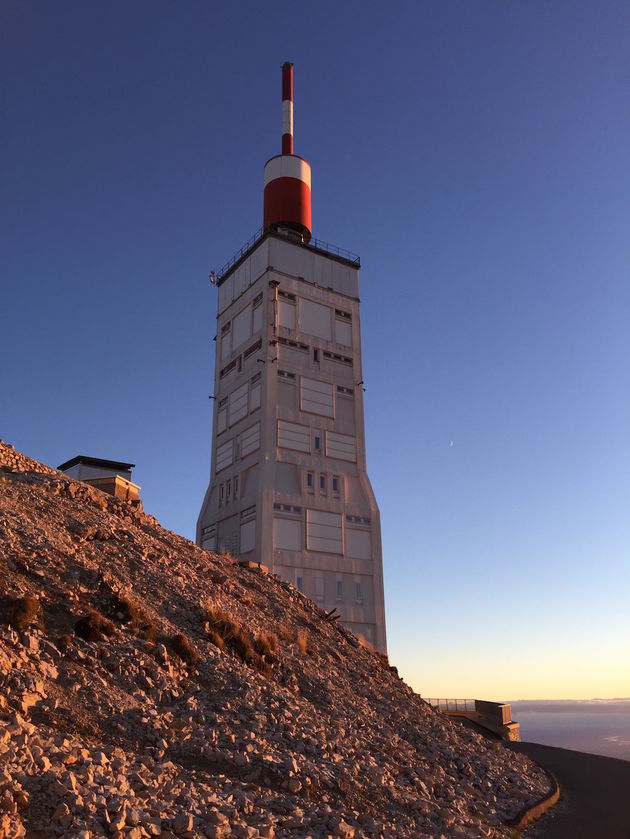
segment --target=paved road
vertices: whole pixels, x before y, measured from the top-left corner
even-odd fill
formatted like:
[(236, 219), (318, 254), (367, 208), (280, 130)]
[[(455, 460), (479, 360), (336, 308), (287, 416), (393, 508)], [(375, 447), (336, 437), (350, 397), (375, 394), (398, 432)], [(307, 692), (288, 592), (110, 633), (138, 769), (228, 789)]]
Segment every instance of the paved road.
[(630, 839), (630, 761), (616, 759), (531, 743), (508, 743), (509, 747), (528, 756), (553, 773), (562, 789), (559, 803), (523, 834), (528, 839)]

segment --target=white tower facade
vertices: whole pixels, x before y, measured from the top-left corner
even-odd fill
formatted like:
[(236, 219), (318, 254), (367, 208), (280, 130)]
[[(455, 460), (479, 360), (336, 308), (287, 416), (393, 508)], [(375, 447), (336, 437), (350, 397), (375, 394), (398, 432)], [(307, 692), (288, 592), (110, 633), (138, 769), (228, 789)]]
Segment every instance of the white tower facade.
[(211, 475), (197, 524), (197, 542), (206, 549), (230, 552), (241, 559), (260, 563), (294, 584), (328, 612), (336, 609), (343, 624), (386, 653), (386, 637), (379, 509), (366, 470), (359, 304), (359, 257), (310, 239), (310, 165), (293, 154), (292, 64), (283, 65), (283, 154), (268, 161), (265, 170), (265, 205), (263, 230), (219, 275)]

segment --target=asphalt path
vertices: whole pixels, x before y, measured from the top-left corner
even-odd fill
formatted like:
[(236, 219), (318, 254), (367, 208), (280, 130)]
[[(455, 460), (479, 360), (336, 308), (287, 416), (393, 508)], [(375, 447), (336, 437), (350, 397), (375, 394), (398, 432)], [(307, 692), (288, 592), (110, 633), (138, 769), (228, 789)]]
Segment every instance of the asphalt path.
[(522, 834), (527, 839), (630, 839), (630, 761), (621, 760), (527, 742), (515, 743), (505, 743), (509, 748), (527, 755), (553, 774), (558, 782), (561, 792), (559, 802)]

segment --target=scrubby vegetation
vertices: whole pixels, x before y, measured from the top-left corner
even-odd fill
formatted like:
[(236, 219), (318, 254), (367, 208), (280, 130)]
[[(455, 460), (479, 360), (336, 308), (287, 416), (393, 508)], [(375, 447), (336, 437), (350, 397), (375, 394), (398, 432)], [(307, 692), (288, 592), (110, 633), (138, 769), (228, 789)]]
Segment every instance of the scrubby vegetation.
[(224, 611), (211, 607), (207, 607), (203, 614), (209, 641), (223, 651), (227, 649), (233, 652), (240, 660), (249, 665), (268, 678), (272, 675), (275, 661), (273, 654), (278, 648), (278, 639), (276, 635), (268, 632), (264, 632), (254, 637), (245, 626), (239, 623)]
[(278, 639), (275, 634), (267, 632), (263, 632), (254, 639), (254, 650), (261, 656), (269, 656), (273, 653), (277, 652), (278, 648)]
[(175, 653), (187, 664), (191, 666), (196, 664), (200, 657), (199, 652), (192, 642), (184, 635), (180, 633), (173, 636), (171, 640), (171, 645)]
[(111, 591), (108, 596), (106, 606), (107, 611), (110, 616), (122, 624), (130, 626), (138, 635), (148, 641), (155, 642), (157, 638), (157, 629), (153, 621), (131, 596), (123, 592), (115, 592)]
[(77, 635), (84, 640), (92, 642), (101, 640), (103, 636), (112, 637), (116, 632), (116, 628), (115, 624), (94, 610), (90, 610), (87, 614), (79, 619), (75, 625), (74, 630)]
[(308, 638), (307, 633), (301, 630), (298, 630), (295, 641), (299, 651), (302, 655), (307, 654), (309, 650)]
[(33, 596), (27, 596), (19, 598), (11, 599), (4, 603), (1, 612), (3, 621), (15, 629), (22, 630), (34, 625), (40, 626), (42, 622), (42, 613), (41, 604), (38, 598)]

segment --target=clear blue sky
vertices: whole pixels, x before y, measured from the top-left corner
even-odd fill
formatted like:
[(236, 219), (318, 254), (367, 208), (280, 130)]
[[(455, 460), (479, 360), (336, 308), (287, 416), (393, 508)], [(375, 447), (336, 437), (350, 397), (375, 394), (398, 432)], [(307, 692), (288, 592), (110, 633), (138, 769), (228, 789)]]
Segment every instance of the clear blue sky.
[(191, 538), (209, 475), (216, 290), (208, 284), (209, 269), (220, 267), (262, 223), (262, 165), (280, 150), (280, 65), (295, 62), (295, 150), (313, 164), (313, 235), (360, 253), (368, 467), (381, 508), (390, 658), (422, 694), (507, 699), (630, 695), (630, 108), (630, 6), (627, 2), (261, 3), (164, 2), (46, 3), (6, 0), (0, 8), (1, 146), (0, 437), (53, 466), (78, 453), (134, 461), (146, 509), (168, 527)]

